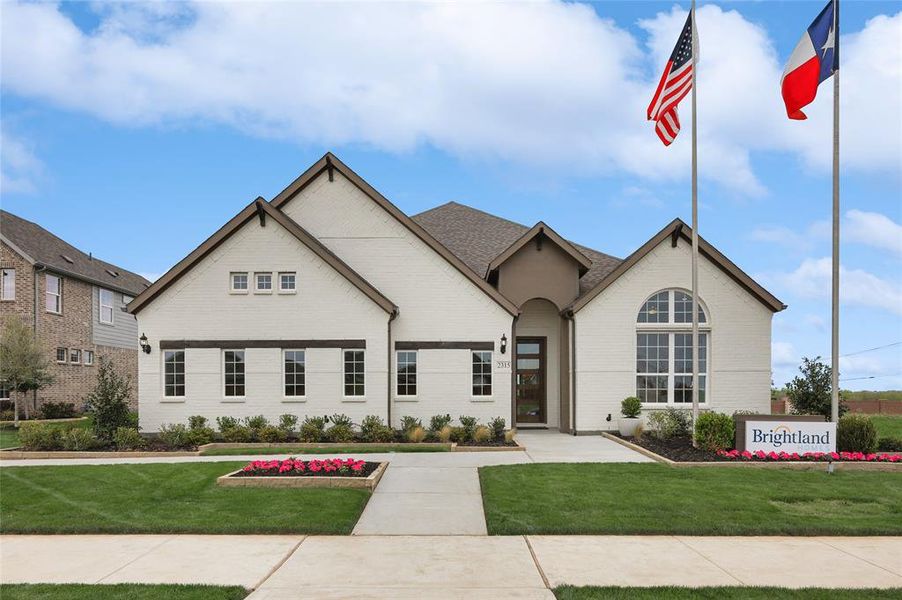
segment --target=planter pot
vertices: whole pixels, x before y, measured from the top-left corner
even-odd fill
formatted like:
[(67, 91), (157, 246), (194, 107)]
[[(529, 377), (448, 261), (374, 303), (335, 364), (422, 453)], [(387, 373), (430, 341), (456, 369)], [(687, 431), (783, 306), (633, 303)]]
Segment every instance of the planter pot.
[(618, 422), (618, 427), (620, 435), (626, 437), (634, 437), (637, 428), (641, 421), (639, 417), (631, 418), (621, 417)]

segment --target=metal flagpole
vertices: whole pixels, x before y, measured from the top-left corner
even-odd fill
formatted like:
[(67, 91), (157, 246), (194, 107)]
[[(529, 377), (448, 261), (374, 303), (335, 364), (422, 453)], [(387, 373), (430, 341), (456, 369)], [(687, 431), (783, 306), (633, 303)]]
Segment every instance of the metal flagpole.
[(833, 93), (833, 194), (832, 229), (832, 351), (831, 362), (832, 368), (831, 389), (831, 419), (834, 423), (838, 421), (839, 413), (839, 304), (840, 252), (840, 211), (839, 188), (839, 101), (840, 89), (838, 64), (839, 56), (839, 41), (838, 20), (839, 0), (834, 0), (833, 31), (834, 50)]
[(692, 16), (692, 39), (693, 83), (691, 92), (692, 116), (692, 157), (691, 161), (692, 179), (692, 247), (691, 272), (692, 318), (692, 389), (693, 443), (695, 445), (695, 429), (694, 425), (697, 421), (699, 412), (699, 361), (698, 302), (698, 209), (697, 194), (698, 190), (697, 179), (697, 125), (696, 112), (697, 72), (698, 50), (696, 46), (697, 32), (695, 18), (696, 1), (692, 0), (691, 12)]

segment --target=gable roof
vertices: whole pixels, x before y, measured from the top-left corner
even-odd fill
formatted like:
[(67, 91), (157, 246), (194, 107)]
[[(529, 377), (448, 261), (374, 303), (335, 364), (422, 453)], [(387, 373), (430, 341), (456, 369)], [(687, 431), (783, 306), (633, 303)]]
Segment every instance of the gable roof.
[(550, 239), (575, 261), (579, 264), (579, 274), (583, 275), (588, 271), (592, 264), (590, 260), (576, 249), (571, 243), (564, 239), (543, 222), (540, 221), (490, 262), (487, 268), (485, 276), (488, 280), (490, 274), (497, 269), (512, 256), (532, 240), (542, 235)]
[(262, 198), (258, 197), (181, 261), (174, 266), (127, 306), (130, 313), (136, 313), (177, 280), (201, 260), (224, 242), (251, 219), (259, 218), (263, 227), (267, 217), (271, 218), (332, 267), (389, 314), (397, 313), (397, 306), (292, 219), (272, 206)]
[[(691, 228), (680, 219), (675, 219), (611, 271), (592, 289), (575, 300), (564, 312), (574, 313), (580, 310), (599, 294), (661, 243), (670, 238), (675, 246), (677, 238), (681, 238), (691, 243), (692, 235)], [(707, 258), (757, 299), (775, 313), (787, 308), (784, 304), (754, 280), (699, 235), (699, 253)]]
[(476, 273), (458, 256), (447, 248), (424, 227), (399, 209), (329, 151), (325, 155), (270, 201), (273, 207), (279, 208), (299, 193), (322, 173), (328, 172), (331, 181), (334, 171), (338, 171), (360, 190), (444, 259), (509, 313), (514, 316), (520, 313), (518, 307)]
[(137, 296), (151, 285), (150, 281), (137, 274), (96, 258), (78, 249), (37, 224), (2, 209), (0, 213), (0, 238), (32, 264), (45, 267), (51, 271), (132, 296)]
[[(456, 202), (450, 202), (413, 216), (413, 220), (421, 225), (452, 252), (462, 259), (472, 271), (480, 276), (487, 274), (491, 263), (530, 231), (529, 227)], [(587, 271), (579, 280), (579, 295), (587, 293), (622, 261), (618, 258), (581, 245), (562, 239), (591, 263)]]

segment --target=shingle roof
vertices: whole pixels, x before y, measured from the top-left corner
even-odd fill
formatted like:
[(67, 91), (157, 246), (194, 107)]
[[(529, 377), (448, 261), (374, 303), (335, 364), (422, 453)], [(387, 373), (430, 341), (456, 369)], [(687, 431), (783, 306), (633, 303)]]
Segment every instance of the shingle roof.
[[(435, 238), (457, 256), (480, 277), (484, 277), (489, 264), (531, 228), (455, 202), (450, 202), (413, 216), (413, 220), (422, 226)], [(572, 244), (592, 262), (590, 269), (580, 280), (580, 295), (585, 294), (621, 263), (620, 259), (578, 244)]]
[(136, 296), (149, 286), (150, 282), (142, 276), (91, 256), (85, 253), (36, 224), (4, 210), (0, 210), (0, 234), (29, 258), (36, 262), (46, 266), (51, 270)]

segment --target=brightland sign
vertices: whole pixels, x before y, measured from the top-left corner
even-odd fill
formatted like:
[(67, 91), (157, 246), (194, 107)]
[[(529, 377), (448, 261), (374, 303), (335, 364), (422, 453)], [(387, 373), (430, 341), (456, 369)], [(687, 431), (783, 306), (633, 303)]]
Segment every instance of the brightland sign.
[(761, 421), (747, 420), (745, 424), (745, 448), (750, 451), (779, 452), (796, 453), (813, 452), (835, 452), (836, 446), (836, 424), (832, 422), (770, 421)]

